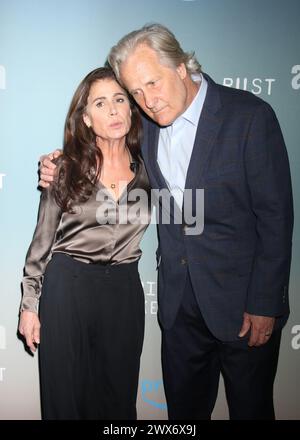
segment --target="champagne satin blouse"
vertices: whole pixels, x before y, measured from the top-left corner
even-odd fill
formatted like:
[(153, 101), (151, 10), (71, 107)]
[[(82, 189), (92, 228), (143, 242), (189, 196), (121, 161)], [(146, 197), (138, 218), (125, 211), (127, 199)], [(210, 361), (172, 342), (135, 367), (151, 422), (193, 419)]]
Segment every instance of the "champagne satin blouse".
[(121, 264), (135, 262), (141, 257), (140, 242), (150, 221), (151, 215), (150, 190), (149, 183), (143, 161), (136, 162), (136, 173), (133, 179), (122, 193), (117, 202), (110, 191), (99, 182), (88, 201), (74, 207), (74, 213), (62, 212), (56, 203), (50, 189), (46, 189), (41, 193), (37, 225), (25, 260), (24, 276), (22, 281), (23, 293), (20, 311), (26, 310), (37, 312), (43, 277), (47, 265), (53, 253), (65, 253), (76, 259), (89, 264)]

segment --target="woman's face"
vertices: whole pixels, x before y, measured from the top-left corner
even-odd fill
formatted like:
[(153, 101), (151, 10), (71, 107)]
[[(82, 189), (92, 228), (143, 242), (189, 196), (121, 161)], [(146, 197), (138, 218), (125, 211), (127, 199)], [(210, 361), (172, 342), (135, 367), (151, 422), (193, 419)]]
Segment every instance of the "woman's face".
[(87, 126), (92, 128), (96, 136), (103, 141), (119, 140), (125, 137), (129, 131), (131, 126), (131, 115), (130, 104), (126, 93), (115, 80), (109, 79), (102, 80), (99, 80), (93, 83), (90, 89), (87, 104), (83, 118), (84, 121)]

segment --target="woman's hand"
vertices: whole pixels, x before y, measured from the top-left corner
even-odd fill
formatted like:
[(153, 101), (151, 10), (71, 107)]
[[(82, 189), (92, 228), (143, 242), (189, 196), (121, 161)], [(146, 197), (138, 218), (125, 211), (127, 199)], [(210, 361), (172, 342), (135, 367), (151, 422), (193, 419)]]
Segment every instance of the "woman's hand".
[(33, 354), (36, 350), (35, 344), (40, 344), (40, 322), (37, 314), (33, 312), (29, 311), (23, 311), (21, 314), (19, 324), (19, 333), (25, 337), (27, 346), (28, 346)]

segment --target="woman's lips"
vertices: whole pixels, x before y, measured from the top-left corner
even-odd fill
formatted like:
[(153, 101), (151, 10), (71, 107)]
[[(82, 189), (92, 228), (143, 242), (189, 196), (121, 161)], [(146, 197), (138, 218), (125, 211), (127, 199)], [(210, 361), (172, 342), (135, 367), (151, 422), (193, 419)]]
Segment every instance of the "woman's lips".
[(110, 123), (109, 127), (114, 128), (119, 128), (124, 124), (121, 122), (116, 122), (111, 124)]

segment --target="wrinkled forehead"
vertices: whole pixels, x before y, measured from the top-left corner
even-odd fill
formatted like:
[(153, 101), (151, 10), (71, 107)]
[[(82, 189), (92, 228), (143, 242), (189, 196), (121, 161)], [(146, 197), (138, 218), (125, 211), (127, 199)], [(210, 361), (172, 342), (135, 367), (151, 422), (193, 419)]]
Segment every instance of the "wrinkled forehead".
[(124, 62), (120, 66), (120, 75), (121, 81), (129, 92), (133, 89), (137, 88), (142, 84), (146, 84), (154, 79), (158, 76), (161, 76), (165, 74), (166, 70), (173, 69), (161, 60), (155, 50), (154, 50), (148, 46), (142, 45), (137, 47), (134, 51), (130, 53)]

